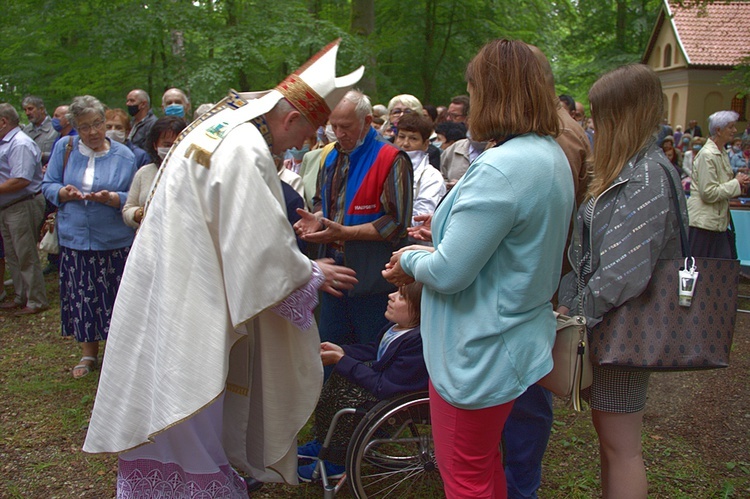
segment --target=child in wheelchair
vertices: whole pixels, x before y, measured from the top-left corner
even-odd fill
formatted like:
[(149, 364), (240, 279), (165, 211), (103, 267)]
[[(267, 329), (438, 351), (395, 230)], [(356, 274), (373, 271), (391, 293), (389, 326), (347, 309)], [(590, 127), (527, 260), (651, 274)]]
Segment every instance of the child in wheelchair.
[[(341, 346), (327, 342), (321, 343), (321, 359), (324, 365), (334, 365), (333, 373), (323, 387), (320, 399), (315, 410), (315, 439), (297, 448), (300, 461), (298, 469), (299, 480), (307, 482), (311, 481), (318, 454), (334, 415), (342, 408), (353, 407), (370, 408), (380, 401), (405, 393), (428, 389), (428, 376), (423, 357), (419, 323), (422, 284), (416, 282), (405, 286), (390, 294), (385, 317), (391, 322), (381, 332), (376, 341), (368, 344), (348, 345)], [(329, 479), (340, 479), (345, 470), (344, 463), (350, 438), (362, 417), (358, 415), (345, 415), (338, 422), (324, 463)]]

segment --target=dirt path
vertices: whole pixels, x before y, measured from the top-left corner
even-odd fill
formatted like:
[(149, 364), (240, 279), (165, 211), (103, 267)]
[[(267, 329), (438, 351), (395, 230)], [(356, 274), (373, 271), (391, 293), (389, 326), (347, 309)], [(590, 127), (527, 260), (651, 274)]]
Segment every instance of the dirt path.
[(661, 430), (664, 437), (679, 436), (701, 450), (703, 456), (696, 456), (716, 468), (717, 472), (727, 469), (727, 463), (750, 463), (750, 314), (738, 313), (730, 367), (726, 369), (706, 371), (656, 374), (652, 375), (645, 420), (646, 429)]

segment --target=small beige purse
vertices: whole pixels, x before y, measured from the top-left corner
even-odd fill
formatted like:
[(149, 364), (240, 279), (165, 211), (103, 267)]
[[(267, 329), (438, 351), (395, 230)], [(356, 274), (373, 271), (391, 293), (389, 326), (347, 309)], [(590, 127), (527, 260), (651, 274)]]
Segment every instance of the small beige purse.
[(557, 333), (552, 352), (554, 364), (553, 370), (537, 383), (565, 400), (568, 407), (576, 411), (582, 411), (580, 391), (592, 385), (592, 365), (589, 355), (589, 350), (585, 317), (578, 315), (571, 317), (555, 313), (557, 321), (556, 329)]

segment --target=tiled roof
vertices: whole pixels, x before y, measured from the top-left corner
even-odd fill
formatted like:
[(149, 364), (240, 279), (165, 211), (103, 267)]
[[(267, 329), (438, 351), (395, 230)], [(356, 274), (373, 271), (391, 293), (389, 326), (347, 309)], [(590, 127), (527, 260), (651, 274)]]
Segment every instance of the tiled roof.
[(678, 39), (686, 55), (690, 66), (733, 66), (739, 63), (741, 59), (750, 55), (750, 44), (748, 44), (748, 35), (750, 31), (750, 1), (736, 1), (726, 2), (719, 0), (697, 6), (682, 7), (675, 1), (669, 1), (669, 8), (673, 16), (672, 22), (676, 29)]

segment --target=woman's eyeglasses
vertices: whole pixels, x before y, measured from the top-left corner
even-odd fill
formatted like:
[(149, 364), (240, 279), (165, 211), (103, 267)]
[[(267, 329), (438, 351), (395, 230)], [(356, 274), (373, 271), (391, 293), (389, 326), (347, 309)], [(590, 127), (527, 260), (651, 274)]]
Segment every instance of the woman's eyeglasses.
[(412, 110), (408, 108), (403, 109), (399, 108), (395, 108), (391, 110), (389, 114), (392, 116), (399, 116), (403, 114), (407, 114), (412, 112)]
[(79, 133), (87, 134), (92, 130), (101, 130), (105, 124), (105, 122), (100, 120), (93, 122), (91, 125), (87, 124), (81, 125), (77, 127)]

